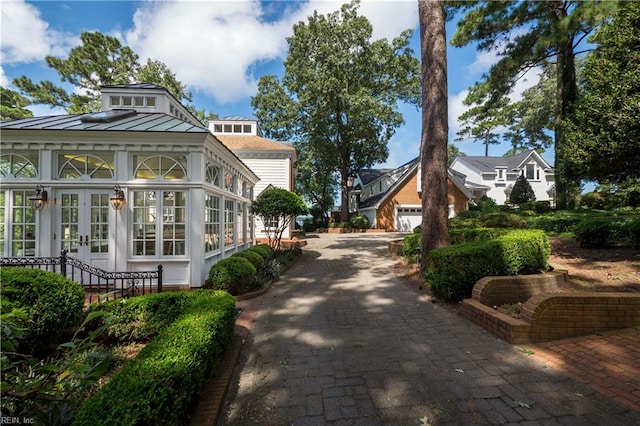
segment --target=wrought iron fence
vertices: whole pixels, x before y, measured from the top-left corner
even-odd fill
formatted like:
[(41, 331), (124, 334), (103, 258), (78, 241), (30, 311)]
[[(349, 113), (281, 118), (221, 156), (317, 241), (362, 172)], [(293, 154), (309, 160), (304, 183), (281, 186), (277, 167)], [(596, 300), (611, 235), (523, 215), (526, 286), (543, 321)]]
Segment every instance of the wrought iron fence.
[(88, 304), (98, 301), (100, 297), (104, 300), (148, 294), (156, 292), (162, 292), (162, 284), (163, 268), (160, 264), (155, 271), (120, 272), (108, 272), (85, 263), (75, 258), (68, 256), (64, 249), (58, 257), (6, 257), (0, 258), (0, 267), (25, 267), (41, 269), (60, 274), (75, 282), (79, 283), (85, 290)]

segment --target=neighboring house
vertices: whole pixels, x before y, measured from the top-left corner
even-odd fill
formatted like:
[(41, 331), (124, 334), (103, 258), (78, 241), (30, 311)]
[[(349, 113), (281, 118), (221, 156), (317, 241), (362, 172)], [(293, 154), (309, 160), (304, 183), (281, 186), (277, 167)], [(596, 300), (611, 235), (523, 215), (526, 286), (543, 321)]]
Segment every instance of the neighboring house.
[(555, 181), (554, 168), (547, 163), (536, 151), (531, 150), (526, 152), (507, 157), (461, 156), (455, 158), (450, 168), (451, 169), (465, 176), (465, 186), (473, 193), (476, 200), (483, 195), (493, 199), (499, 206), (508, 203), (509, 197), (514, 184), (519, 176), (525, 176), (533, 189), (537, 201), (550, 201), (553, 207), (555, 203)]
[[(355, 212), (367, 216), (373, 228), (395, 231), (409, 232), (422, 223), (422, 194), (420, 172), (421, 168), (419, 157), (395, 169), (363, 169), (352, 182), (350, 193), (350, 212)], [(460, 212), (468, 209), (468, 201), (472, 198), (472, 194), (465, 188), (463, 180), (455, 172), (449, 171), (447, 180), (449, 217), (453, 217)]]
[[(102, 113), (47, 116), (0, 122), (2, 149), (0, 156), (0, 255), (5, 256), (57, 256), (64, 249), (72, 256), (106, 271), (150, 271), (163, 264), (165, 288), (201, 287), (210, 268), (220, 259), (253, 244), (254, 238), (249, 206), (258, 177), (164, 88), (150, 84), (134, 84), (102, 87)], [(47, 198), (38, 211), (33, 209), (30, 200), (36, 188)], [(124, 197), (125, 204), (113, 201), (116, 194)]]
[[(271, 140), (264, 138), (256, 120), (238, 116), (217, 119), (209, 121), (209, 129), (220, 141), (243, 161), (260, 179), (254, 187), (254, 200), (262, 191), (271, 186), (293, 191), (294, 185), (296, 154), (295, 148), (288, 144)], [(265, 226), (260, 218), (255, 217), (256, 238), (262, 239), (268, 237), (264, 232)], [(283, 233), (283, 239), (289, 239), (293, 225)]]

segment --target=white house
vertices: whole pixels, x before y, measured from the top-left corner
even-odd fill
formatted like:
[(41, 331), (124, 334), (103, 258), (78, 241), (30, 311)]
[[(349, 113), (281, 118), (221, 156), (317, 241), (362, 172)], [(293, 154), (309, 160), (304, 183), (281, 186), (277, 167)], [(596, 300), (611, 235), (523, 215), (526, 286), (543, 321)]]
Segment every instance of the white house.
[(474, 195), (477, 200), (483, 195), (490, 197), (499, 205), (507, 203), (514, 184), (519, 176), (525, 176), (533, 189), (537, 201), (550, 201), (552, 206), (555, 204), (555, 181), (554, 168), (547, 163), (536, 151), (532, 150), (507, 157), (457, 156), (449, 168), (465, 176), (465, 185)]
[[(5, 257), (24, 256), (56, 256), (64, 249), (72, 256), (106, 271), (153, 271), (160, 262), (164, 269), (164, 286), (170, 288), (201, 287), (211, 266), (220, 259), (254, 243), (253, 219), (248, 212), (258, 176), (222, 143), (164, 88), (150, 84), (106, 86), (102, 90), (102, 112), (38, 117), (1, 122), (2, 148), (0, 155), (0, 255)], [(40, 200), (35, 211), (30, 200), (36, 190)]]
[[(220, 141), (244, 162), (260, 179), (254, 186), (254, 199), (267, 187), (271, 186), (293, 191), (294, 187), (296, 154), (295, 148), (289, 144), (274, 141), (263, 137), (262, 132), (256, 120), (239, 116), (232, 116), (209, 121), (209, 129)], [(260, 218), (255, 217), (256, 238), (266, 238), (267, 236), (264, 232), (265, 226)], [(290, 238), (293, 224), (281, 235), (285, 239)]]

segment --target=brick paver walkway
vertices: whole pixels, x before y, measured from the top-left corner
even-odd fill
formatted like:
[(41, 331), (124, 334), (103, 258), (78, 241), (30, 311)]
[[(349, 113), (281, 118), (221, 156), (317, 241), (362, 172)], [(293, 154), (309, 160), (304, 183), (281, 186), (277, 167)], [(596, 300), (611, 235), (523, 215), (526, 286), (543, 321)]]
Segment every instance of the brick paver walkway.
[(303, 255), (264, 297), (233, 379), (220, 425), (321, 425), (325, 424), (368, 425), (426, 424), (435, 425), (527, 424), (640, 425), (640, 413), (628, 405), (607, 397), (561, 370), (558, 362), (535, 354), (543, 347), (533, 346), (534, 356), (528, 350), (510, 345), (413, 290), (393, 273), (393, 262), (386, 250), (386, 242), (398, 236), (390, 234), (322, 234), (309, 237)]

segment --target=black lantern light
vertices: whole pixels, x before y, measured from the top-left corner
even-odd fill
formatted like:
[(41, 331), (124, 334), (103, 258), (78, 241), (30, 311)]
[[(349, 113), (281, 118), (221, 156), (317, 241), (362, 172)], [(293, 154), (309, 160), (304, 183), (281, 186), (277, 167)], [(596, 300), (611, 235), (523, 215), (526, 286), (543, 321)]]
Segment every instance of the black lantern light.
[(44, 206), (48, 199), (48, 192), (44, 189), (42, 185), (37, 185), (35, 190), (35, 194), (28, 198), (33, 202), (33, 207), (37, 210), (41, 210)]
[(114, 192), (112, 196), (110, 198), (110, 202), (112, 206), (116, 211), (121, 210), (124, 206), (126, 202), (125, 195), (124, 197), (124, 192), (118, 184), (114, 188)]

